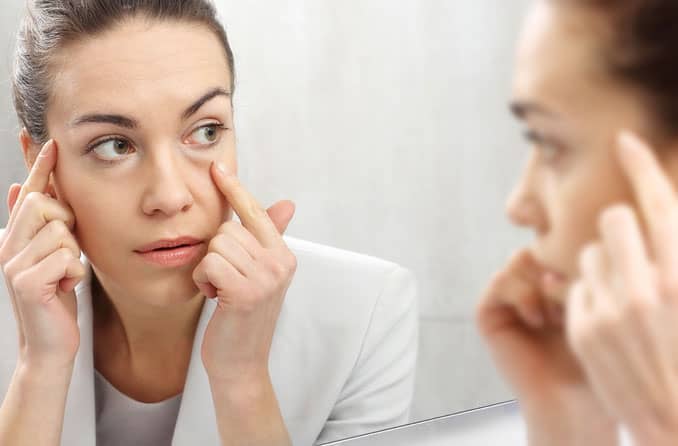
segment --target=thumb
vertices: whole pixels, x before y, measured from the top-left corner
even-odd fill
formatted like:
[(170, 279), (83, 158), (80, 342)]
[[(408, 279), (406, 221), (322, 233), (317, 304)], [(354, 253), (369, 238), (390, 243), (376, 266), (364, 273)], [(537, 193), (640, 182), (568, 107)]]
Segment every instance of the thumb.
[(269, 217), (276, 227), (280, 234), (284, 234), (295, 212), (295, 205), (292, 201), (284, 200), (276, 203), (267, 210)]

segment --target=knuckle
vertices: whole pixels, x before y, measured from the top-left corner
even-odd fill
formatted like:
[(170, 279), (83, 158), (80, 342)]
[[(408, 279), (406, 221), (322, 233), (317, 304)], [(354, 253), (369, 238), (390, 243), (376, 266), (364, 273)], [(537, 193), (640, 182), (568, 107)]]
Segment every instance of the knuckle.
[(44, 195), (42, 193), (34, 191), (30, 191), (32, 192), (27, 193), (24, 199), (24, 205), (28, 206), (29, 208), (33, 208), (37, 207), (42, 203), (44, 199)]
[(63, 248), (60, 248), (55, 252), (58, 258), (64, 262), (69, 262), (75, 258), (72, 252), (69, 248), (61, 247)]
[(26, 279), (27, 275), (26, 272), (21, 272), (14, 276), (10, 278), (10, 285), (14, 291), (18, 296), (22, 296), (25, 294), (22, 292), (25, 288), (24, 283), (28, 282)]
[(222, 245), (223, 244), (224, 234), (220, 233), (211, 239), (208, 245), (208, 251), (210, 254), (214, 254), (214, 251), (218, 249), (218, 247)]
[(5, 278), (11, 283), (15, 274), (14, 259), (11, 259), (2, 265), (2, 272)]
[(229, 220), (221, 224), (219, 228), (218, 233), (226, 233), (230, 232), (234, 229), (234, 225), (237, 223), (233, 220)]
[(230, 232), (234, 232), (239, 230), (243, 227), (242, 226), (238, 221), (234, 220), (229, 220), (228, 222), (224, 223), (224, 229)]
[(296, 271), (298, 267), (298, 261), (296, 255), (289, 251), (288, 252), (286, 256), (287, 258), (286, 260), (287, 270), (289, 274), (294, 274)]
[(47, 224), (47, 228), (51, 235), (56, 238), (62, 239), (67, 237), (71, 235), (69, 230), (65, 223), (61, 220), (52, 220)]
[(215, 266), (218, 258), (220, 258), (218, 254), (214, 252), (209, 252), (204, 258), (204, 263), (206, 268), (211, 268)]
[(607, 230), (612, 229), (625, 224), (631, 219), (633, 218), (633, 211), (628, 205), (618, 204), (609, 207), (601, 212), (598, 220), (599, 228)]
[(210, 252), (204, 257), (203, 261), (203, 265), (204, 271), (208, 277), (214, 277), (219, 271), (222, 261), (222, 257), (218, 254), (214, 252)]
[(287, 269), (283, 262), (276, 259), (271, 259), (269, 263), (269, 268), (273, 275), (275, 279), (281, 279), (285, 277), (287, 273)]

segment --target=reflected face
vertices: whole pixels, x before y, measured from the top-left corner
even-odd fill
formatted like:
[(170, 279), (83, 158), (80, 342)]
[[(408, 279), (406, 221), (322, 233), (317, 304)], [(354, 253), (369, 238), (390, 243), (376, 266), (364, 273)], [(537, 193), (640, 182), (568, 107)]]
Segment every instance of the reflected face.
[(648, 139), (652, 133), (651, 118), (640, 94), (606, 73), (599, 54), (611, 40), (604, 17), (587, 8), (543, 0), (536, 3), (527, 19), (519, 45), (513, 86), (512, 111), (527, 127), (526, 134), (532, 146), (527, 164), (508, 201), (508, 214), (515, 224), (530, 227), (536, 234), (533, 250), (537, 259), (548, 271), (558, 274), (561, 279), (558, 286), (546, 291), (551, 297), (562, 299), (570, 282), (578, 275), (578, 254), (583, 245), (598, 238), (597, 222), (600, 212), (609, 205), (623, 202), (633, 204), (633, 194), (616, 158), (616, 136), (621, 129), (629, 129)]
[(53, 179), (57, 196), (72, 207), (76, 220), (76, 237), (83, 251), (90, 260), (104, 288), (119, 295), (137, 297), (158, 305), (184, 301), (199, 293), (190, 276), (204, 253), (189, 265), (173, 268), (155, 266), (144, 261), (134, 250), (160, 239), (190, 236), (206, 241), (204, 251), (219, 227), (231, 214), (227, 203), (211, 179), (209, 168), (212, 160), (220, 160), (232, 171), (236, 170), (235, 142), (230, 94), (230, 74), (223, 48), (215, 34), (203, 25), (174, 22), (146, 22), (136, 19), (124, 23), (94, 38), (89, 37), (63, 48), (55, 61), (52, 94), (48, 108), (47, 123), (49, 135), (57, 141), (59, 157)]

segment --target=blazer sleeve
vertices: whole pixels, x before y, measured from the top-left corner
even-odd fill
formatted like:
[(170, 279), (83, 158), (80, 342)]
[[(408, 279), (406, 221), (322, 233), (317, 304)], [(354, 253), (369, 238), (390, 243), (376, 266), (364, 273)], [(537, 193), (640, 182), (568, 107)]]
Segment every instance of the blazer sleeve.
[(413, 393), (418, 346), (418, 316), (417, 285), (413, 274), (397, 265), (386, 277), (380, 296), (376, 299), (369, 324), (363, 340), (363, 344), (352, 372), (342, 390), (339, 398), (321, 432), (316, 444), (337, 440), (404, 424), (408, 422)]

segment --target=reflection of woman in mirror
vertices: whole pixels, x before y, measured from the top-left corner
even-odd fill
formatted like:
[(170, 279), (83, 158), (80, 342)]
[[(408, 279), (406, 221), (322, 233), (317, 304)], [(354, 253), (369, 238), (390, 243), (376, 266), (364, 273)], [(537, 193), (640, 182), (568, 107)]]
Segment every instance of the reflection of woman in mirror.
[[(44, 0), (32, 2), (20, 28), (13, 80), (15, 104), (22, 129), (20, 139), (29, 173), (26, 183), (9, 188), (10, 220), (0, 238), (0, 259), (8, 295), (0, 298), (0, 390), (4, 398), (0, 414), (0, 444), (9, 445), (171, 444), (307, 445), (406, 423), (412, 393), (417, 340), (417, 313), (413, 278), (405, 269), (388, 262), (281, 236), (295, 211), (287, 200), (264, 211), (234, 176), (237, 170), (232, 99), (234, 85), (232, 52), (212, 5), (204, 0), (127, 0), (89, 1)], [(243, 224), (230, 219), (235, 211)]]
[(625, 426), (638, 445), (676, 444), (678, 437), (678, 198), (674, 189), (678, 179), (678, 3), (674, 0), (537, 0), (531, 10), (519, 45), (511, 110), (524, 122), (533, 148), (525, 170), (508, 203), (508, 213), (515, 224), (531, 228), (537, 237), (531, 247), (517, 253), (490, 284), (477, 313), (478, 323), (499, 367), (517, 394), (526, 417), (531, 444), (604, 445), (617, 443), (617, 425)]

